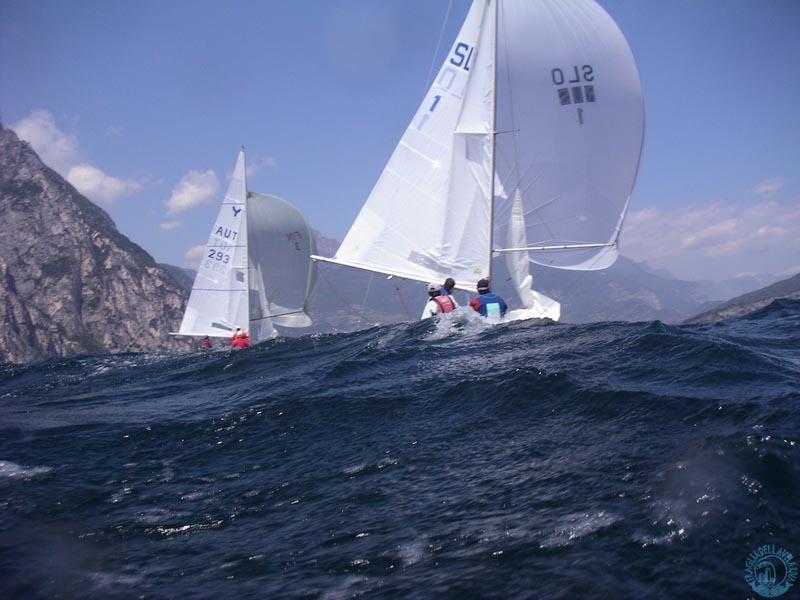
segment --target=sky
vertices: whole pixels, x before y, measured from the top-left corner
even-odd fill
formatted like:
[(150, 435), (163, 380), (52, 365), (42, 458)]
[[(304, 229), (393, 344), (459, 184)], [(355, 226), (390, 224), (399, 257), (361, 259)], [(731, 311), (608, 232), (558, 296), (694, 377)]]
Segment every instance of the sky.
[[(44, 161), (111, 214), (119, 229), (161, 262), (190, 266), (198, 260), (241, 145), (248, 149), (248, 188), (288, 199), (325, 235), (341, 240), (370, 192), (455, 37), (470, 5), (467, 0), (344, 0), (242, 1), (4, 0), (0, 5), (0, 120), (32, 144)], [(646, 104), (645, 144), (638, 180), (621, 242), (622, 254), (685, 279), (723, 279), (749, 273), (787, 275), (800, 271), (800, 81), (800, 0), (599, 0), (627, 37), (640, 71)]]

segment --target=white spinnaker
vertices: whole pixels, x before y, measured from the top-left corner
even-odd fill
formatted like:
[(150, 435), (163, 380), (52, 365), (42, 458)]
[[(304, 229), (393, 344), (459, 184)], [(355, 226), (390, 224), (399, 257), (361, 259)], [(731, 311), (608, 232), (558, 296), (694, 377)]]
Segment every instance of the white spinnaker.
[[(615, 244), (624, 218), (637, 173), (644, 131), (644, 109), (638, 72), (629, 47), (614, 21), (593, 0), (504, 0), (499, 3), (498, 40), (496, 172), (509, 194), (505, 199), (495, 198), (495, 241), (508, 240), (507, 228), (512, 224), (513, 198), (521, 195), (527, 245)], [(600, 248), (529, 253), (532, 260), (546, 266), (583, 270), (607, 268), (616, 260), (618, 250), (616, 245)]]
[(273, 324), (285, 327), (306, 327), (312, 325), (307, 305), (316, 278), (316, 264), (310, 260), (310, 255), (315, 249), (313, 232), (300, 212), (288, 202), (272, 196), (252, 192), (247, 195), (248, 209), (248, 228), (251, 299), (250, 304), (251, 339), (255, 331), (260, 340), (275, 334)]
[(246, 183), (244, 150), (238, 155), (232, 178), (216, 220), (212, 228), (206, 248), (198, 270), (180, 328), (179, 333), (186, 335), (204, 335), (228, 338), (237, 326), (246, 331), (249, 325), (246, 205)]
[(335, 260), (341, 263), (424, 281), (437, 281), (452, 276), (459, 284), (476, 281), (489, 272), (489, 179), (491, 152), (491, 126), (494, 47), (494, 6), (490, 0), (475, 0), (457, 38), (435, 80), (338, 251)]

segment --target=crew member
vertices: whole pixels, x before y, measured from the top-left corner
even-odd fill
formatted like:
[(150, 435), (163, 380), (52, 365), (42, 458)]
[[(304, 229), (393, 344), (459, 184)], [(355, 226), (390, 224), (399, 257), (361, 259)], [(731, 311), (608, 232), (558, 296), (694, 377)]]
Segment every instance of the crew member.
[(209, 336), (205, 336), (202, 341), (202, 346), (201, 344), (202, 349), (206, 350), (208, 349), (212, 349), (212, 344), (211, 344)]
[(480, 279), (477, 284), (477, 290), (479, 295), (470, 301), (470, 306), (484, 317), (499, 318), (505, 314), (507, 310), (507, 304), (501, 297), (491, 292), (488, 279)]
[(246, 331), (242, 331), (240, 328), (236, 328), (231, 340), (231, 347), (239, 349), (247, 348), (249, 345), (249, 337)]
[(423, 310), (421, 320), (435, 316), (435, 314), (452, 312), (457, 306), (451, 296), (447, 295), (441, 295), (440, 285), (431, 282), (428, 286), (428, 292), (429, 298)]
[(454, 278), (448, 277), (443, 284), (442, 289), (440, 293), (442, 296), (447, 295), (452, 296), (455, 287), (455, 283)]

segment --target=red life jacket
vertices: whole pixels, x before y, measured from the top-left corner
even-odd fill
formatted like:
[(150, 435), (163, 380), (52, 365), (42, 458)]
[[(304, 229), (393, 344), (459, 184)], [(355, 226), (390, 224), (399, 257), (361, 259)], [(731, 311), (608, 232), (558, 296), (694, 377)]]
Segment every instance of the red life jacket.
[(433, 298), (433, 299), (437, 305), (438, 311), (440, 313), (448, 313), (454, 311), (456, 307), (453, 301), (449, 295), (444, 296), (440, 295)]
[(231, 341), (231, 347), (236, 348), (247, 348), (249, 345), (249, 337), (246, 333), (238, 337), (234, 337)]

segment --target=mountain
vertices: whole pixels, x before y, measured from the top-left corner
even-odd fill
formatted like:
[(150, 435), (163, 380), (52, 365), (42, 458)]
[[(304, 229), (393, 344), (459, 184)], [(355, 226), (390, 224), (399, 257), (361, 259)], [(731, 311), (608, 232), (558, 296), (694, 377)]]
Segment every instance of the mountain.
[(777, 282), (758, 290), (744, 294), (721, 304), (708, 311), (696, 315), (685, 321), (685, 323), (708, 323), (740, 316), (756, 311), (767, 306), (775, 300), (787, 298), (792, 299), (800, 299), (800, 273), (791, 277)]
[[(560, 301), (562, 305), (562, 321), (576, 323), (599, 321), (642, 321), (659, 320), (669, 323), (679, 323), (693, 314), (719, 306), (725, 290), (751, 286), (759, 279), (752, 277), (720, 281), (688, 281), (677, 279), (664, 269), (654, 269), (645, 264), (621, 256), (610, 269), (591, 272), (576, 272), (532, 266), (536, 289)], [(324, 263), (318, 263), (318, 277), (310, 303), (314, 324), (312, 328), (280, 331), (289, 336), (323, 332), (346, 332), (381, 324), (417, 320), (428, 297), (423, 284)], [(501, 261), (496, 261), (493, 288), (513, 304), (516, 296)], [(338, 248), (338, 241), (315, 231), (317, 251), (322, 256), (333, 256)], [(166, 265), (171, 269), (189, 273), (189, 278), (182, 278), (189, 290), (195, 272)], [(455, 298), (462, 304), (467, 302), (470, 295), (458, 290)]]
[(158, 266), (168, 272), (179, 285), (183, 289), (188, 292), (190, 292), (197, 272), (194, 270), (179, 267), (165, 263), (158, 263)]
[[(562, 321), (575, 323), (610, 320), (633, 321), (660, 320), (675, 324), (697, 312), (699, 306), (709, 306), (713, 299), (702, 291), (707, 284), (676, 279), (665, 270), (654, 270), (644, 264), (622, 257), (610, 269), (592, 272), (576, 272), (532, 266), (536, 289), (562, 302)], [(427, 298), (423, 284), (397, 279), (388, 280), (385, 276), (319, 262), (317, 283), (312, 300), (312, 311), (315, 321), (313, 331), (347, 331), (375, 324), (417, 319)], [(494, 290), (513, 302), (515, 295), (501, 261), (495, 261)], [(324, 256), (333, 256), (340, 243), (317, 232), (318, 253)], [(455, 298), (463, 305), (470, 295), (458, 291)]]
[[(694, 282), (699, 292), (707, 296), (713, 301), (725, 301), (772, 284), (781, 279), (781, 277), (771, 274), (747, 274), (720, 281), (706, 280), (701, 280)], [(707, 309), (711, 309), (710, 305)]]
[[(591, 272), (576, 272), (532, 266), (536, 289), (562, 302), (562, 321), (576, 323), (599, 321), (639, 321), (658, 320), (677, 324), (702, 308), (710, 308), (720, 303), (716, 294), (728, 287), (752, 285), (752, 281), (694, 282), (677, 279), (664, 269), (653, 269), (646, 264), (622, 257), (609, 269)], [(314, 325), (307, 329), (280, 331), (288, 335), (306, 334), (310, 332), (345, 332), (376, 325), (418, 319), (427, 297), (423, 284), (325, 263), (318, 263), (318, 277), (310, 302)], [(514, 304), (515, 294), (501, 261), (495, 261), (493, 289)], [(318, 255), (334, 256), (340, 242), (315, 231)], [(458, 290), (455, 298), (462, 304), (467, 303), (470, 295)]]
[(646, 266), (625, 257), (620, 257), (613, 266), (605, 270), (582, 272), (534, 267), (535, 288), (562, 302), (562, 320), (575, 323), (610, 320), (615, 321), (633, 321), (660, 320), (666, 322), (678, 322), (694, 312), (697, 306), (710, 299), (698, 290), (695, 283), (677, 279), (662, 271), (652, 271)]
[(168, 271), (156, 264), (150, 255), (119, 232), (107, 213), (84, 197), (58, 174), (44, 164), (30, 146), (0, 124), (0, 313), (0, 362), (27, 362), (47, 357), (95, 353), (187, 348), (186, 343), (167, 336), (179, 326), (187, 294)]

